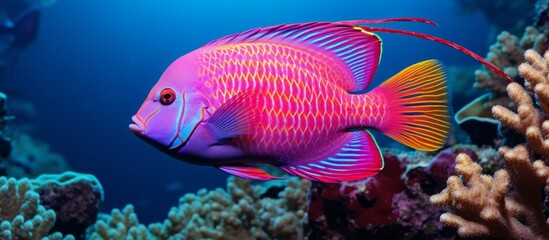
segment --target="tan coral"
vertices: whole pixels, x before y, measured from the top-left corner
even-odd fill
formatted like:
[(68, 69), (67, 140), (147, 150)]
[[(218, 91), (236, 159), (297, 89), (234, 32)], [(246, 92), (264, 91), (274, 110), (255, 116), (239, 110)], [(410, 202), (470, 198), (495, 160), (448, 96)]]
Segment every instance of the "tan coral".
[(54, 211), (50, 209), (46, 210), (40, 203), (40, 197), (38, 193), (33, 190), (30, 181), (26, 178), (19, 180), (12, 178), (8, 178), (1, 176), (0, 181), (0, 239), (23, 239), (36, 240), (40, 239), (45, 240), (59, 240), (63, 239), (68, 240), (75, 239), (71, 234), (64, 237), (61, 233), (57, 232), (49, 234), (54, 225), (56, 216)]
[[(448, 179), (448, 187), (438, 194), (432, 196), (430, 201), (437, 206), (448, 206), (453, 212), (441, 215), (440, 220), (446, 225), (457, 228), (460, 236), (466, 238), (492, 237), (498, 239), (549, 239), (549, 227), (542, 213), (541, 194), (535, 175), (535, 170), (530, 163), (529, 158), (525, 158), (523, 153), (528, 150), (523, 146), (519, 146), (513, 149), (503, 147), (500, 153), (504, 155), (507, 165), (507, 170), (498, 170), (493, 177), (481, 174), (482, 168), (471, 160), (469, 156), (462, 154), (458, 155), (456, 169), (457, 173), (463, 176), (463, 181), (455, 175)], [(508, 192), (510, 183), (518, 190), (515, 192)]]
[(525, 57), (529, 63), (524, 63), (519, 66), (519, 73), (524, 77), (526, 87), (534, 93), (539, 103), (540, 109), (534, 107), (534, 103), (530, 94), (522, 87), (516, 83), (512, 83), (507, 86), (508, 96), (517, 104), (517, 114), (508, 109), (502, 106), (494, 106), (492, 110), (494, 116), (504, 124), (512, 128), (526, 138), (529, 148), (541, 155), (545, 159), (549, 159), (549, 120), (546, 113), (549, 112), (549, 52), (546, 52), (545, 57), (541, 57), (538, 53), (532, 50), (525, 51)]
[[(481, 175), (482, 169), (466, 155), (458, 155), (456, 169), (458, 174), (463, 176), (463, 181), (454, 175), (448, 179), (448, 186), (442, 192), (431, 197), (431, 202), (440, 206), (447, 206), (453, 211), (442, 215), (440, 220), (446, 225), (458, 228), (458, 233), (463, 237), (487, 237), (507, 239), (549, 239), (549, 224), (543, 213), (542, 192), (539, 187), (545, 185), (546, 196), (549, 196), (549, 168), (546, 164), (549, 160), (549, 123), (547, 115), (549, 108), (549, 52), (543, 58), (533, 50), (527, 50), (524, 57), (528, 62), (520, 65), (518, 69), (520, 74), (525, 80), (526, 86), (534, 95), (529, 94), (525, 88), (515, 83), (509, 84), (506, 88), (510, 98), (518, 107), (516, 113), (502, 106), (495, 106), (491, 109), (494, 115), (501, 123), (510, 127), (527, 138), (526, 143), (513, 148), (501, 147), (498, 152), (504, 159), (506, 163), (506, 169), (497, 171), (493, 177)], [(538, 100), (539, 108), (535, 106), (533, 97)], [(533, 156), (542, 157), (534, 161)]]

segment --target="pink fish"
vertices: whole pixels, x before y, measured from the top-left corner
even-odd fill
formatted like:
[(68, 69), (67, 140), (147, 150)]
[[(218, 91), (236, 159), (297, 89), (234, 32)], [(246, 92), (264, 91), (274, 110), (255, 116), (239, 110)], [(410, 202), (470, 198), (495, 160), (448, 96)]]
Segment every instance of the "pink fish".
[(168, 67), (134, 116), (129, 127), (135, 134), (164, 152), (178, 159), (195, 164), (213, 166), (233, 175), (254, 180), (276, 179), (257, 166), (261, 164), (273, 165), (291, 174), (311, 180), (325, 182), (355, 181), (374, 175), (383, 169), (383, 156), (368, 129), (375, 129), (403, 144), (418, 150), (435, 151), (444, 145), (450, 130), (448, 90), (444, 69), (437, 60), (427, 60), (410, 66), (367, 93), (361, 93), (370, 85), (380, 60), (382, 39), (373, 32), (386, 32), (410, 35), (431, 40), (454, 47), (470, 55), (507, 78), (501, 71), (477, 55), (454, 43), (433, 36), (401, 30), (361, 26), (361, 24), (397, 21), (414, 21), (435, 24), (428, 20), (416, 18), (398, 18), (394, 19), (292, 24), (254, 29), (220, 38), (179, 58)]

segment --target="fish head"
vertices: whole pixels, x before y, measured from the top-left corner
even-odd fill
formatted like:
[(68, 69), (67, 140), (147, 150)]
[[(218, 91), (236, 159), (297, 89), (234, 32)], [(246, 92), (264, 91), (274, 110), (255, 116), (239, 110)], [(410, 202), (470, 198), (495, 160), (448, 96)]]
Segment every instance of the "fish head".
[(194, 62), (189, 58), (184, 56), (177, 60), (168, 67), (154, 87), (151, 90), (142, 105), (137, 112), (132, 118), (132, 122), (129, 126), (130, 130), (139, 137), (159, 149), (166, 152), (175, 151), (185, 146), (190, 137), (199, 124), (205, 119), (207, 104), (206, 98), (197, 85), (198, 76)]

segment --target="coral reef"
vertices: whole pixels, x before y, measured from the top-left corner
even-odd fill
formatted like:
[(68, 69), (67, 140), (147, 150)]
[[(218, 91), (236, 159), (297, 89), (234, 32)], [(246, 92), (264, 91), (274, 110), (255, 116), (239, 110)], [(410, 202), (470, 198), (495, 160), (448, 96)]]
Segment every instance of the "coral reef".
[[(460, 236), (465, 238), (489, 236), (496, 239), (549, 239), (549, 226), (546, 222), (542, 211), (541, 192), (538, 186), (534, 167), (530, 163), (527, 150), (524, 146), (518, 146), (513, 149), (503, 148), (499, 151), (503, 154), (507, 164), (507, 170), (498, 170), (493, 177), (481, 174), (482, 167), (474, 162), (465, 154), (460, 154), (456, 159), (457, 163), (456, 170), (463, 180), (457, 176), (453, 176), (448, 179), (448, 187), (438, 194), (431, 197), (430, 201), (437, 206), (449, 206), (453, 213), (445, 213), (440, 216), (440, 221), (446, 225), (457, 228)], [(509, 192), (510, 183), (516, 188), (516, 192)]]
[(140, 240), (145, 239), (152, 239), (152, 236), (145, 225), (139, 223), (137, 215), (135, 214), (133, 205), (129, 204), (121, 211), (117, 209), (113, 209), (110, 215), (104, 214), (99, 214), (99, 219), (88, 231), (89, 239), (99, 240), (104, 239), (115, 240), (136, 239)]
[[(366, 229), (371, 225), (376, 225), (394, 224), (399, 216), (397, 212), (392, 212), (393, 196), (403, 191), (405, 187), (403, 182), (400, 180), (400, 176), (404, 173), (405, 169), (397, 157), (393, 155), (384, 154), (385, 162), (384, 170), (372, 177), (356, 182), (327, 184), (325, 183), (313, 183), (311, 190), (311, 201), (308, 213), (310, 227), (312, 230), (309, 236), (313, 239), (349, 239), (362, 229)], [(371, 230), (361, 234), (367, 234), (373, 232), (372, 228), (367, 230)]]
[(73, 235), (78, 237), (83, 235), (87, 227), (94, 224), (96, 222), (100, 204), (103, 200), (103, 189), (100, 183), (93, 175), (70, 172), (65, 172), (62, 174), (44, 174), (35, 179), (31, 180), (34, 189), (40, 196), (40, 203), (47, 209), (55, 210), (56, 218), (55, 223), (51, 230)]
[[(452, 212), (443, 214), (440, 219), (444, 224), (458, 229), (460, 237), (487, 237), (511, 239), (549, 239), (549, 224), (543, 213), (543, 196), (547, 197), (549, 193), (549, 168), (546, 164), (549, 160), (549, 120), (546, 114), (549, 110), (549, 83), (548, 76), (549, 51), (542, 58), (535, 50), (527, 50), (524, 57), (529, 62), (521, 64), (518, 68), (519, 73), (525, 80), (526, 89), (515, 83), (509, 84), (506, 89), (510, 97), (517, 107), (517, 113), (503, 106), (493, 106), (492, 111), (494, 116), (504, 124), (525, 137), (526, 143), (513, 148), (501, 147), (498, 151), (505, 161), (505, 169), (499, 170), (493, 176), (481, 175), (482, 167), (472, 162), (468, 156), (462, 155), (457, 157), (456, 171), (462, 178), (455, 176), (448, 178), (448, 186), (440, 193), (431, 197), (431, 202), (438, 206), (448, 206)], [(527, 89), (534, 93), (537, 105), (534, 102)], [(545, 184), (545, 191), (541, 190)]]
[[(497, 42), (490, 47), (490, 51), (486, 59), (499, 68), (504, 70), (504, 72), (518, 82), (523, 82), (523, 79), (519, 76), (517, 66), (524, 61), (524, 53), (526, 49), (534, 49), (539, 52), (543, 51), (547, 37), (545, 34), (541, 33), (534, 27), (526, 27), (523, 37), (519, 41), (519, 38), (507, 32), (503, 32), (497, 36)], [(489, 70), (485, 69), (475, 71), (476, 80), (475, 87), (481, 89), (488, 89), (493, 93), (492, 100), (486, 104), (487, 109), (498, 104), (508, 108), (514, 109), (514, 104), (509, 99), (506, 94), (506, 87), (508, 82), (500, 76)]]
[[(302, 179), (292, 178), (284, 182), (286, 186), (273, 198), (267, 197), (273, 193), (260, 185), (251, 185), (250, 181), (231, 177), (227, 181), (227, 190), (217, 189), (209, 192), (204, 189), (195, 194), (187, 194), (180, 199), (178, 207), (173, 207), (168, 214), (168, 219), (161, 223), (154, 223), (146, 227), (138, 221), (131, 205), (126, 206), (122, 211), (116, 209), (112, 211), (111, 216), (103, 215), (89, 231), (88, 236), (92, 239), (197, 239), (304, 239), (303, 220), (306, 214), (304, 210), (307, 206), (306, 195), (307, 190), (310, 186), (310, 182)], [(271, 192), (271, 194), (261, 194), (265, 192)]]
[(54, 226), (56, 216), (54, 210), (47, 210), (40, 203), (40, 199), (39, 194), (33, 191), (31, 183), (28, 179), (17, 180), (13, 178), (0, 177), (0, 239), (40, 239), (44, 240), (65, 239), (75, 239), (71, 234), (64, 237), (61, 233), (57, 232), (48, 235), (50, 229)]
[[(525, 141), (506, 126), (499, 126), (496, 131), (493, 125), (496, 120), (491, 116), (491, 107), (499, 105), (512, 110), (516, 109), (515, 102), (508, 97), (506, 89), (508, 82), (500, 76), (490, 70), (484, 69), (475, 71), (476, 82), (474, 86), (479, 89), (488, 89), (491, 94), (476, 99), (458, 112), (455, 117), (458, 122), (463, 129), (468, 132), (471, 140), (475, 143), (481, 145), (490, 145), (496, 147), (500, 147), (505, 140), (507, 145), (515, 145)], [(505, 31), (498, 35), (496, 44), (492, 45), (486, 59), (501, 69), (518, 83), (523, 84), (524, 80), (519, 73), (518, 65), (525, 61), (524, 54), (527, 49), (532, 49), (538, 52), (543, 52), (547, 47), (547, 33), (530, 26), (526, 28), (521, 39)], [(474, 132), (480, 125), (487, 126), (483, 130), (487, 134), (475, 134)], [(497, 136), (491, 140), (489, 136)]]
[(373, 177), (356, 182), (332, 184), (314, 183), (311, 192), (311, 201), (308, 212), (310, 231), (308, 235), (311, 239), (453, 239), (457, 236), (451, 229), (446, 228), (437, 220), (444, 210), (428, 203), (429, 196), (443, 189), (446, 179), (454, 173), (454, 159), (458, 153), (466, 153), (472, 155), (480, 162), (488, 167), (494, 159), (495, 151), (480, 149), (470, 145), (460, 145), (442, 151), (434, 157), (428, 154), (416, 152), (394, 152), (384, 151), (385, 165), (384, 171)]
[(64, 158), (59, 154), (51, 151), (47, 144), (28, 135), (21, 133), (13, 137), (11, 142), (13, 147), (11, 155), (6, 160), (5, 164), (6, 166), (5, 171), (7, 176), (18, 178), (28, 177), (29, 178), (34, 178), (42, 174), (60, 173), (68, 170), (68, 165)]

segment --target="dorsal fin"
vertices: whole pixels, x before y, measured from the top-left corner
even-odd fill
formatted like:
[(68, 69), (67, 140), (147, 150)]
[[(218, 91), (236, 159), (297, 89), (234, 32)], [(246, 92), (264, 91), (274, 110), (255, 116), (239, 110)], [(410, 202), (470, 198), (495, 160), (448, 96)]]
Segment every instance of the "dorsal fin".
[(229, 44), (242, 43), (270, 42), (290, 45), (303, 48), (310, 49), (316, 52), (321, 52), (341, 60), (343, 64), (347, 66), (352, 73), (356, 82), (353, 89), (346, 89), (350, 91), (358, 91), (366, 89), (371, 81), (379, 64), (381, 53), (381, 41), (380, 37), (373, 33), (365, 31), (359, 27), (357, 27), (347, 24), (323, 22), (310, 22), (312, 23), (279, 25), (265, 28), (257, 28), (234, 34), (223, 37), (206, 44), (206, 46), (220, 46)]

